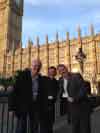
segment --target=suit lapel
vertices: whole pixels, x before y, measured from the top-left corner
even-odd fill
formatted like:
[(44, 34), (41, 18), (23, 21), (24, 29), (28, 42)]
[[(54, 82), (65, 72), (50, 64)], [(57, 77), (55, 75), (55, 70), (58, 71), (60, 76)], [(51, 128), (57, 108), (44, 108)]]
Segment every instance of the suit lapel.
[(63, 87), (64, 83), (63, 77), (60, 82), (60, 88), (64, 89), (64, 85)]
[(58, 98), (59, 100), (59, 96), (60, 98), (62, 94), (64, 89), (63, 86), (63, 84), (64, 82), (62, 77), (59, 81), (59, 87), (60, 89), (58, 94)]
[(67, 90), (69, 95), (70, 82), (69, 78), (68, 80), (67, 89), (66, 87)]
[[(68, 82), (66, 88), (66, 89), (68, 92), (69, 93), (70, 81), (70, 79), (68, 79), (67, 82)], [(64, 79), (61, 79), (61, 86), (63, 92), (64, 90)]]
[(41, 91), (40, 86), (42, 89), (41, 82), (41, 75), (39, 75), (37, 81), (38, 79), (38, 95), (42, 94), (40, 93)]
[(70, 75), (68, 79), (68, 83), (67, 88), (68, 94), (70, 95), (71, 90), (71, 86), (72, 82), (71, 84), (72, 80), (72, 75)]
[(28, 82), (31, 83), (30, 86), (31, 84), (31, 89), (32, 87), (32, 80), (31, 71), (29, 70), (28, 69), (27, 74)]

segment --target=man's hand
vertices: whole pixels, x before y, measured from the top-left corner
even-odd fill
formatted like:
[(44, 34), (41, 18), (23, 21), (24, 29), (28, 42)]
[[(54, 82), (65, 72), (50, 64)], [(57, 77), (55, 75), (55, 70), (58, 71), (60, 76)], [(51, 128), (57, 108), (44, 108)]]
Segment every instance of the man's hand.
[(7, 90), (10, 92), (12, 92), (14, 90), (13, 86), (8, 86)]
[(15, 113), (13, 111), (9, 111), (9, 115), (11, 116)]
[(48, 99), (51, 100), (53, 99), (53, 96), (48, 96)]
[(68, 97), (67, 100), (72, 103), (74, 100), (72, 97)]

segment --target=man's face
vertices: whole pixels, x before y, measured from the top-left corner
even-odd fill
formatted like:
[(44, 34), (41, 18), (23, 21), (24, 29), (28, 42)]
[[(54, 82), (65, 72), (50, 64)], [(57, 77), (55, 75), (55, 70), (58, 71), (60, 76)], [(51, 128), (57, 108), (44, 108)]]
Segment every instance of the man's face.
[(68, 73), (68, 72), (67, 68), (63, 66), (59, 66), (58, 69), (58, 73), (62, 76), (63, 76)]
[(36, 60), (35, 59), (32, 63), (32, 68), (31, 66), (32, 72), (33, 77), (34, 76), (38, 74), (40, 70), (41, 66), (40, 62)]
[(55, 77), (57, 73), (55, 69), (51, 68), (50, 70), (49, 68), (48, 75), (51, 77)]

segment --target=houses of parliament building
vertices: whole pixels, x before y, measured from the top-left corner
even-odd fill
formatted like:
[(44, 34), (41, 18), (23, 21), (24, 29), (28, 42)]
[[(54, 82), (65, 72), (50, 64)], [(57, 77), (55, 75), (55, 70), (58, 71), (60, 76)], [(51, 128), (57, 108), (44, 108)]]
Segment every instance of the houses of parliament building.
[[(22, 35), (22, 24), (23, 10), (23, 6), (24, 0), (0, 0), (0, 75), (5, 76), (9, 76), (13, 75), (16, 70), (22, 70), (26, 68), (30, 68), (31, 66), (31, 62), (33, 58), (39, 58), (42, 62), (43, 66), (42, 68), (42, 72), (43, 74), (47, 74), (49, 65), (50, 66), (56, 66), (59, 64), (64, 64), (68, 66), (69, 71), (81, 71), (85, 79), (91, 82), (95, 83), (99, 83), (100, 81), (100, 34), (95, 34), (93, 26), (91, 24), (89, 30), (91, 35), (83, 37), (81, 35), (81, 30), (79, 26), (77, 30), (78, 36), (78, 37), (74, 39), (70, 39), (70, 37), (69, 32), (66, 32), (66, 39), (63, 41), (59, 41), (59, 37), (57, 32), (55, 38), (55, 41), (50, 43), (48, 37), (48, 35), (45, 36), (45, 43), (42, 45), (39, 44), (39, 37), (36, 38), (36, 44), (34, 44), (29, 40), (26, 48), (23, 48), (22, 45), (21, 41)], [(84, 56), (77, 58), (79, 56), (76, 54), (80, 54), (80, 48)]]

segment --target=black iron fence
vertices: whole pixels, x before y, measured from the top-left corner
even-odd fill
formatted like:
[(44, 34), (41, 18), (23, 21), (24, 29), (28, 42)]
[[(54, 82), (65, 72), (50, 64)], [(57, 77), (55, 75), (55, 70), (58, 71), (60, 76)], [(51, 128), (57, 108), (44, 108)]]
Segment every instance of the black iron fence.
[[(17, 120), (13, 113), (10, 113), (8, 110), (8, 97), (9, 93), (7, 92), (3, 92), (5, 91), (1, 92), (0, 93), (0, 133), (15, 133)], [(98, 105), (98, 108), (94, 109), (94, 112), (92, 116), (92, 129), (93, 133), (100, 133), (96, 131), (98, 130), (100, 126), (97, 125), (100, 123), (100, 108)], [(56, 120), (58, 119), (59, 122), (59, 118), (61, 122), (60, 113), (60, 105), (58, 100), (55, 106), (56, 108), (56, 113), (55, 111), (56, 116)], [(94, 104), (97, 98), (97, 102), (99, 98), (100, 100), (100, 98), (93, 97), (91, 100), (91, 102), (94, 102)], [(27, 125), (29, 128), (28, 124), (29, 126), (28, 119), (27, 121)], [(29, 133), (29, 129), (28, 127), (27, 133)]]
[[(14, 114), (15, 113), (10, 113), (8, 110), (8, 100), (9, 92), (3, 91), (1, 92), (0, 93), (0, 133), (15, 133), (17, 120)], [(59, 106), (59, 100), (56, 105), (56, 110), (55, 115), (56, 113), (56, 119), (58, 119), (60, 115), (59, 111), (60, 113)], [(28, 124), (29, 120), (27, 118), (27, 125), (29, 128), (29, 122)], [(27, 133), (29, 133), (29, 129), (28, 128)]]
[(9, 113), (8, 108), (8, 93), (6, 92), (0, 92), (0, 133), (15, 133), (16, 126), (15, 128), (16, 124), (16, 120), (17, 122), (16, 118), (13, 113), (11, 114)]

